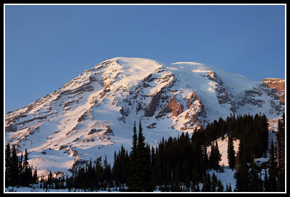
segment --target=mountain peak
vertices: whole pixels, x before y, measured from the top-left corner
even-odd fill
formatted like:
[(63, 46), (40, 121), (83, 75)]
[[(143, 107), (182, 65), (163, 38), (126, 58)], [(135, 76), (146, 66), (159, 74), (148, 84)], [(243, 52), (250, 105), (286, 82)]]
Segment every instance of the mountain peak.
[(213, 66), (212, 68), (211, 66), (200, 63), (194, 62), (175, 62), (177, 63), (173, 63), (171, 64), (182, 68), (186, 67), (190, 67), (192, 69), (196, 72), (206, 72), (211, 71), (213, 70)]
[[(147, 142), (153, 145), (160, 141), (163, 137), (176, 136), (181, 132), (193, 133), (196, 128), (204, 127), (209, 123), (220, 118), (225, 118), (232, 113), (239, 114), (248, 114), (265, 113), (268, 118), (274, 119), (281, 116), (285, 109), (284, 103), (279, 99), (283, 94), (283, 90), (272, 89), (273, 81), (269, 86), (258, 81), (254, 81), (238, 74), (230, 73), (209, 65), (193, 62), (180, 62), (168, 64), (145, 58), (116, 57), (102, 62), (92, 68), (85, 71), (56, 91), (39, 99), (27, 106), (7, 114), (5, 118), (5, 143), (15, 144), (19, 151), (23, 151), (27, 148), (31, 156), (31, 164), (39, 169), (38, 172), (45, 174), (47, 169), (57, 169), (69, 173), (66, 169), (71, 169), (83, 160), (95, 159), (100, 156), (108, 155), (108, 158), (113, 158), (114, 150), (118, 150), (122, 144), (129, 150), (131, 145), (132, 127), (134, 121), (141, 119), (145, 132)], [(53, 162), (55, 158), (61, 156), (61, 163)]]

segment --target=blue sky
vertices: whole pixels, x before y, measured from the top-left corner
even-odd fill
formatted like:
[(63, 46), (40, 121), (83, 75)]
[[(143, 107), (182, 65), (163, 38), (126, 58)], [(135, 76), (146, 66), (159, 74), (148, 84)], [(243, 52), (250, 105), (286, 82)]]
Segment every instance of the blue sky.
[(285, 5), (5, 5), (5, 113), (25, 106), (47, 94), (51, 93), (61, 87), (71, 79), (77, 76), (85, 70), (107, 59), (120, 56), (148, 58), (167, 63), (172, 63), (180, 61), (190, 61), (213, 65), (227, 71), (237, 73), (255, 80), (261, 80), (267, 77), (285, 78)]

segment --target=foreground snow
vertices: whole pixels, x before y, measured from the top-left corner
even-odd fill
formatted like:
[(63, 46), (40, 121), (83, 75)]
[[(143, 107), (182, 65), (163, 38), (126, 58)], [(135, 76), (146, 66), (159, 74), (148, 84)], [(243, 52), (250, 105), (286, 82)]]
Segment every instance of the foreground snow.
[[(213, 173), (214, 174), (216, 175), (217, 179), (221, 181), (225, 189), (226, 187), (231, 185), (232, 191), (234, 191), (235, 190), (236, 180), (234, 176), (236, 171), (229, 168), (228, 163), (227, 155), (227, 151), (228, 137), (224, 135), (224, 139), (220, 138), (219, 138), (213, 143), (217, 142), (219, 150), (221, 154), (221, 158), (220, 165), (223, 166), (223, 172), (214, 170), (208, 170), (208, 172), (212, 178)], [(118, 187), (114, 188), (109, 188), (105, 190), (89, 191), (90, 190), (74, 189), (74, 188), (70, 190), (66, 189), (50, 189), (40, 188), (40, 183), (34, 185), (30, 187), (11, 187), (5, 188), (5, 192), (24, 192), (22, 193), (38, 192), (42, 193), (43, 192), (53, 192), (51, 193), (58, 192), (62, 193), (73, 192), (120, 192)], [(270, 145), (272, 140), (276, 141), (276, 133), (274, 132), (269, 132), (269, 137), (268, 139), (269, 143), (269, 147)], [(239, 146), (239, 140), (234, 140), (233, 143), (236, 154), (237, 154)], [(265, 158), (259, 158), (255, 159), (256, 161), (265, 162), (269, 159), (269, 155), (267, 152), (267, 157)], [(211, 150), (210, 146), (207, 148), (207, 152), (209, 155)], [(160, 192), (158, 185), (154, 191), (155, 192)], [(203, 185), (201, 182), (199, 185), (200, 190), (202, 189)], [(57, 155), (55, 152), (54, 155), (57, 159)], [(67, 158), (62, 158), (65, 162)], [(59, 163), (64, 166), (66, 162), (63, 164)], [(49, 154), (50, 158), (52, 154)], [(51, 165), (49, 162), (47, 165)]]
[(37, 192), (38, 193), (69, 193), (76, 192), (80, 193), (89, 192), (106, 192), (104, 193), (111, 192), (120, 192), (119, 189), (120, 188), (111, 188), (107, 190), (102, 190), (92, 191), (80, 189), (71, 189), (70, 191), (67, 189), (50, 189), (40, 188), (39, 185), (35, 185), (31, 187), (11, 187), (5, 188), (5, 192), (10, 193), (16, 192), (25, 193)]

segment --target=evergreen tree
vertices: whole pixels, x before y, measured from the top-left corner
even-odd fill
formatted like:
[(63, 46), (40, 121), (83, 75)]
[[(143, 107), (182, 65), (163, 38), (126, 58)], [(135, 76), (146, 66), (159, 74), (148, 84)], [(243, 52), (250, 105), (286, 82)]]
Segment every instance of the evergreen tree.
[(150, 166), (150, 149), (147, 149), (149, 148), (145, 146), (145, 138), (142, 132), (143, 131), (141, 123), (141, 119), (139, 122), (138, 145), (137, 143), (137, 173), (138, 177), (137, 184), (137, 191), (153, 191), (152, 178), (152, 174)]
[(22, 169), (20, 169), (20, 172), (22, 172), (22, 175), (23, 179), (22, 177), (23, 182), (22, 185), (28, 186), (28, 184), (33, 182), (32, 175), (32, 170), (29, 165), (28, 162), (28, 153), (26, 148), (25, 151), (24, 160), (23, 162)]
[(10, 150), (10, 145), (8, 144), (6, 145), (5, 154), (5, 186), (29, 186), (29, 184), (36, 183), (37, 181), (37, 170), (34, 170), (34, 174), (32, 173), (32, 169), (29, 165), (28, 160), (28, 153), (26, 148), (24, 158), (23, 160), (23, 155), (21, 152), (21, 156), (17, 156), (16, 148), (14, 144), (12, 147), (12, 150)]
[(11, 165), (11, 183), (10, 181), (11, 186), (15, 186), (18, 185), (19, 177), (19, 176), (18, 159), (16, 151), (16, 149), (15, 145), (12, 146)]
[(221, 160), (221, 156), (222, 156), (220, 153), (217, 142), (216, 140), (215, 149), (215, 162), (214, 169), (216, 170), (220, 168), (219, 164)]
[(233, 140), (230, 134), (228, 137), (228, 146), (227, 155), (229, 167), (233, 170), (235, 166), (236, 160), (234, 148), (233, 144)]
[(212, 184), (210, 176), (207, 172), (203, 177), (203, 186), (202, 191), (204, 192), (208, 192), (212, 191)]
[(129, 178), (128, 190), (131, 191), (153, 191), (152, 176), (152, 174), (150, 164), (150, 149), (148, 145), (146, 148), (145, 142), (145, 138), (142, 132), (143, 131), (141, 123), (141, 119), (139, 123), (139, 129), (138, 136), (137, 138), (136, 131), (136, 127), (134, 123), (133, 134), (133, 144), (132, 151), (130, 157), (131, 166)]
[(263, 183), (258, 174), (259, 173), (258, 171), (258, 167), (255, 163), (255, 161), (253, 157), (250, 167), (249, 176), (249, 191), (260, 192), (258, 191), (263, 191)]
[(275, 153), (275, 149), (274, 144), (272, 139), (271, 143), (271, 147), (269, 151), (269, 158), (268, 162), (269, 174), (269, 180), (268, 178), (269, 184), (269, 188), (266, 189), (269, 191), (277, 191), (277, 179), (276, 181), (277, 173), (277, 165)]
[(227, 185), (226, 183), (226, 192), (232, 192), (231, 184)]
[(217, 178), (215, 174), (216, 173), (213, 173), (211, 178), (212, 180), (212, 190), (210, 190), (214, 192), (218, 189), (216, 188), (217, 186)]
[(111, 179), (111, 166), (107, 161), (107, 157), (106, 155), (104, 160), (103, 167), (104, 170), (103, 173), (104, 180), (105, 180), (107, 185), (110, 183)]
[(266, 157), (266, 152), (268, 149), (268, 136), (269, 132), (268, 127), (268, 120), (265, 114), (263, 114), (261, 118), (262, 126), (261, 131), (262, 129), (261, 134), (261, 140), (260, 140), (262, 144), (263, 149), (262, 150), (264, 154), (264, 157)]
[(35, 168), (33, 174), (33, 180), (32, 178), (33, 182), (31, 183), (36, 184), (38, 181), (37, 172), (37, 168)]
[(283, 113), (282, 118), (282, 119), (278, 121), (278, 131), (276, 135), (277, 143), (277, 159), (278, 177), (278, 191), (285, 191), (285, 151), (285, 113)]
[(132, 146), (130, 156), (129, 167), (130, 165), (129, 171), (128, 186), (128, 190), (131, 191), (137, 191), (137, 184), (138, 178), (137, 167), (137, 135), (136, 122), (134, 122), (133, 131), (133, 135)]
[(237, 164), (235, 176), (236, 180), (236, 188), (238, 192), (248, 191), (249, 177), (249, 171), (247, 163), (247, 155), (246, 151), (245, 146), (242, 140), (241, 139), (240, 143), (238, 155), (237, 159)]
[(103, 183), (103, 171), (104, 171), (101, 162), (102, 164), (102, 159), (103, 158), (99, 157), (96, 162), (95, 165), (95, 170), (96, 184), (97, 184), (96, 187), (98, 190), (101, 186), (102, 181)]
[(50, 170), (49, 173), (47, 183), (48, 185), (52, 185), (52, 172)]
[(129, 160), (128, 152), (125, 150), (123, 144), (121, 147), (121, 150), (120, 150), (117, 155), (115, 151), (114, 162), (114, 164), (112, 170), (112, 174), (113, 178), (118, 186), (120, 186), (120, 184), (125, 184), (128, 178), (129, 164), (128, 166)]
[(224, 187), (221, 181), (219, 179), (217, 182), (217, 192), (223, 192), (224, 191)]
[(208, 163), (209, 163), (209, 168), (215, 169), (215, 170), (219, 169), (219, 163), (221, 159), (221, 155), (218, 148), (217, 141), (214, 146), (214, 143), (212, 143), (211, 150), (211, 152)]
[(215, 166), (214, 162), (215, 164), (215, 147), (213, 142), (211, 145), (211, 150), (208, 162), (208, 166), (210, 169), (214, 169), (214, 164)]
[(11, 185), (12, 179), (11, 163), (11, 155), (9, 142), (6, 146), (5, 153), (5, 185), (7, 186)]

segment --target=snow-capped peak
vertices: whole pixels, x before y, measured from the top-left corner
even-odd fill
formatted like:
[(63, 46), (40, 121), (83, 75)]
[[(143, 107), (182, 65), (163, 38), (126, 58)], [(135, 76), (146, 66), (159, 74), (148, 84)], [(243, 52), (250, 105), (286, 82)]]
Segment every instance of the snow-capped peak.
[(227, 72), (213, 66), (192, 62), (180, 62), (168, 64), (145, 58), (136, 58), (116, 57), (102, 62), (85, 71), (54, 92), (39, 99), (27, 106), (5, 115), (5, 143), (16, 144), (19, 151), (24, 151), (26, 147), (30, 153), (30, 163), (44, 173), (46, 169), (55, 169), (66, 172), (80, 161), (107, 155), (109, 160), (113, 158), (114, 150), (118, 150), (122, 144), (129, 150), (131, 145), (132, 127), (134, 121), (141, 120), (144, 128), (147, 142), (152, 145), (156, 145), (163, 137), (176, 136), (181, 132), (193, 133), (196, 128), (204, 127), (209, 123), (219, 118), (225, 118), (232, 113), (241, 114), (248, 114), (265, 113), (268, 117), (274, 119), (281, 116), (285, 109), (282, 90), (275, 89), (278, 85), (269, 79), (265, 82), (255, 81), (240, 75)]

